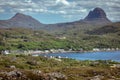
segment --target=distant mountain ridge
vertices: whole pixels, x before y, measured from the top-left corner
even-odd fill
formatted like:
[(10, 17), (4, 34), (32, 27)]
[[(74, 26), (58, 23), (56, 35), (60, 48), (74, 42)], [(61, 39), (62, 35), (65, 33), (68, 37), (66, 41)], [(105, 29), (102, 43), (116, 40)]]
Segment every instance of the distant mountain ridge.
[(89, 28), (95, 26), (103, 26), (111, 23), (111, 22), (106, 16), (106, 14), (103, 9), (99, 8), (95, 8), (94, 10), (89, 12), (89, 13), (85, 18), (85, 19), (77, 21), (65, 23), (51, 24), (43, 24), (38, 21), (30, 16), (20, 13), (18, 13), (10, 19), (6, 20), (0, 20), (0, 27), (5, 28), (18, 27), (27, 28), (36, 29), (40, 29), (49, 31), (52, 30), (50, 31), (57, 30), (55, 31), (64, 30), (70, 28), (74, 28), (72, 27), (84, 29), (86, 28), (86, 30), (89, 26)]
[(89, 13), (84, 19), (72, 22), (64, 23), (60, 23), (48, 25), (47, 24), (46, 29), (52, 32), (54, 31), (57, 32), (64, 30), (64, 31), (71, 30), (75, 31), (76, 33), (76, 31), (87, 30), (101, 27), (112, 23), (107, 17), (105, 11), (103, 9), (96, 7), (98, 8), (96, 8), (92, 11), (89, 12)]
[(16, 13), (11, 19), (5, 20), (0, 20), (0, 27), (10, 28), (13, 27), (17, 27), (30, 28), (34, 29), (37, 28), (45, 26), (44, 25), (35, 19), (30, 16), (20, 13)]

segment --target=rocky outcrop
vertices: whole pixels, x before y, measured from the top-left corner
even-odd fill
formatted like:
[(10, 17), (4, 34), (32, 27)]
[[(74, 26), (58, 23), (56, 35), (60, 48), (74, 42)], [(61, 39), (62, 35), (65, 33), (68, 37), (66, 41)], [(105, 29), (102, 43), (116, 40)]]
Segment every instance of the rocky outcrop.
[(95, 76), (89, 80), (100, 80), (104, 79), (104, 76), (98, 75), (96, 76)]
[(52, 73), (48, 73), (48, 74), (51, 78), (53, 80), (59, 80), (57, 79), (63, 80), (67, 80), (67, 77), (63, 74), (58, 72), (54, 72)]
[(0, 71), (0, 80), (67, 80), (67, 78), (64, 74), (57, 72), (48, 73), (44, 73), (39, 70), (35, 70), (27, 71), (28, 72), (24, 71), (23, 71), (15, 69), (16, 70), (8, 71)]
[(1, 71), (0, 73), (1, 77), (0, 75), (0, 80), (26, 80), (27, 79), (26, 75), (24, 75), (21, 71), (15, 70), (9, 72), (5, 71)]

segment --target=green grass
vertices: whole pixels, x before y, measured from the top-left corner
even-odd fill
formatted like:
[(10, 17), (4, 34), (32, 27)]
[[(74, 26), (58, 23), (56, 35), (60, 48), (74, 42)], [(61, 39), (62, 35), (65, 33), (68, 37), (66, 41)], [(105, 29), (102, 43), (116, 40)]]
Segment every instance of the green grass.
[[(54, 35), (52, 34), (47, 33), (42, 31), (36, 31), (28, 29), (18, 28), (20, 29), (14, 28), (11, 28), (7, 29), (1, 29), (0, 32), (0, 50), (13, 50), (17, 49), (28, 50), (34, 50), (38, 49), (39, 50), (54, 49), (58, 49), (62, 48), (63, 49), (68, 50), (72, 48), (74, 50), (80, 50), (82, 47), (85, 50), (92, 50), (92, 49), (97, 47), (98, 48), (120, 48), (120, 36), (116, 33), (109, 33), (101, 35), (90, 35), (83, 32), (85, 31), (71, 31), (71, 30), (64, 33), (65, 32), (61, 32), (60, 34), (55, 33)], [(66, 39), (63, 39), (55, 38), (59, 36), (64, 37), (65, 35)]]

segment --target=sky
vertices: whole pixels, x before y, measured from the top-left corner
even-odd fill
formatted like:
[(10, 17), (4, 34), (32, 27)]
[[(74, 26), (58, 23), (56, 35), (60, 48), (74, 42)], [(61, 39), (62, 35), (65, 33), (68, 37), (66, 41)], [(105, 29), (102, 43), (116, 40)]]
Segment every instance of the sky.
[(3, 20), (8, 19), (15, 15), (15, 14), (19, 12), (24, 14), (29, 15), (38, 20), (42, 23), (47, 24), (61, 23), (66, 22), (70, 22), (79, 20), (84, 18), (85, 17), (86, 17), (90, 10), (92, 10), (97, 7), (99, 7), (103, 9), (106, 12), (107, 16), (110, 20), (115, 22), (120, 21), (120, 0), (0, 0), (0, 20)]

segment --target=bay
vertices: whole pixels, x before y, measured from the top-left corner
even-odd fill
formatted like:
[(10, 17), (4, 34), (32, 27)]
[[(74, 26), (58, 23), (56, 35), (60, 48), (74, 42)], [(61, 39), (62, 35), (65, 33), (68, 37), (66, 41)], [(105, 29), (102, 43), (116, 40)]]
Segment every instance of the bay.
[(52, 53), (44, 54), (40, 54), (40, 56), (53, 57), (58, 57), (65, 58), (69, 58), (79, 60), (111, 60), (120, 62), (120, 51), (103, 51), (99, 52), (80, 52), (79, 53), (77, 52), (78, 53), (74, 52), (69, 53), (71, 52), (67, 53)]

